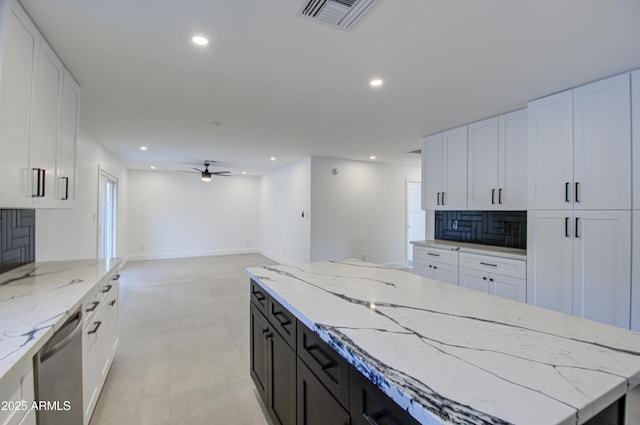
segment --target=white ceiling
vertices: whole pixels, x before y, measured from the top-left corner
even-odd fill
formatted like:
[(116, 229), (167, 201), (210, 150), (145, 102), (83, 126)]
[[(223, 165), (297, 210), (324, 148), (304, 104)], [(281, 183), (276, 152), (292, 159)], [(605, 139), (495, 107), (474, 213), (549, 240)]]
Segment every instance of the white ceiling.
[[(81, 124), (130, 168), (145, 169), (152, 165), (169, 170), (186, 169), (206, 159), (223, 161), (225, 169), (260, 174), (311, 154), (365, 160), (373, 153), (380, 161), (418, 164), (418, 156), (406, 153), (419, 148), (421, 136), (526, 106), (528, 100), (640, 66), (640, 0), (541, 0), (535, 1), (495, 0), (384, 0), (351, 32), (344, 32), (296, 16), (303, 0), (20, 0), (82, 88)], [(206, 34), (212, 42), (205, 48), (197, 48), (189, 42), (193, 33)], [(384, 79), (384, 86), (373, 90), (367, 83), (373, 76)], [(140, 144), (150, 147), (145, 153), (139, 151)]]

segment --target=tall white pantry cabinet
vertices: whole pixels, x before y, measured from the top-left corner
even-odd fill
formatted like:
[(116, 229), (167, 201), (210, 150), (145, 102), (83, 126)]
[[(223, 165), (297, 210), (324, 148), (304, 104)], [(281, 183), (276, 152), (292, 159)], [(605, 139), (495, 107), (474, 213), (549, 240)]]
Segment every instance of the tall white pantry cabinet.
[(633, 256), (632, 273), (632, 306), (631, 329), (636, 331), (640, 331), (640, 70), (637, 70), (632, 73), (632, 124), (633, 156), (633, 225), (633, 241), (632, 252)]
[(530, 102), (528, 106), (529, 132), (528, 159), (529, 163), (527, 269), (527, 303), (626, 328), (630, 327), (631, 307), (631, 200), (632, 167), (630, 74), (623, 74)]

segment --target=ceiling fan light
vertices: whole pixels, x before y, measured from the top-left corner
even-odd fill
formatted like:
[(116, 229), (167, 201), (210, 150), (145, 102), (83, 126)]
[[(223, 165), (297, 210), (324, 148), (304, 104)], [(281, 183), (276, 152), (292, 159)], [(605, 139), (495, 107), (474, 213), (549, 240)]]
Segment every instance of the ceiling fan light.
[(201, 180), (205, 182), (210, 182), (212, 180), (211, 176), (203, 176), (202, 175)]

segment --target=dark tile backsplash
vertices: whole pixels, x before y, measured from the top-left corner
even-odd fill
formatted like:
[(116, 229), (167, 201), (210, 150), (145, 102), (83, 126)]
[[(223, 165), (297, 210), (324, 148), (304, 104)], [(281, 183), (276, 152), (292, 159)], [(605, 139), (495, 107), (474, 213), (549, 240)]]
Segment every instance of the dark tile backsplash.
[(18, 267), (35, 261), (35, 210), (31, 209), (0, 209), (0, 273), (5, 272)]
[(526, 249), (526, 211), (435, 211), (435, 239), (483, 244), (496, 246)]

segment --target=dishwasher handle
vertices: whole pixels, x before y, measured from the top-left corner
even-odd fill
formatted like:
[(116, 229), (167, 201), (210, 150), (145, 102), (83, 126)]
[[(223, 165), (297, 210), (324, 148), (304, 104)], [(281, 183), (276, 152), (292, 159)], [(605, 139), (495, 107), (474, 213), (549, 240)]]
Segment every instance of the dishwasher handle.
[[(81, 323), (82, 313), (80, 309), (57, 331), (49, 342), (44, 346), (39, 355), (40, 363), (44, 363), (48, 359), (68, 346), (82, 330)], [(56, 338), (57, 335), (61, 335), (61, 339)]]

